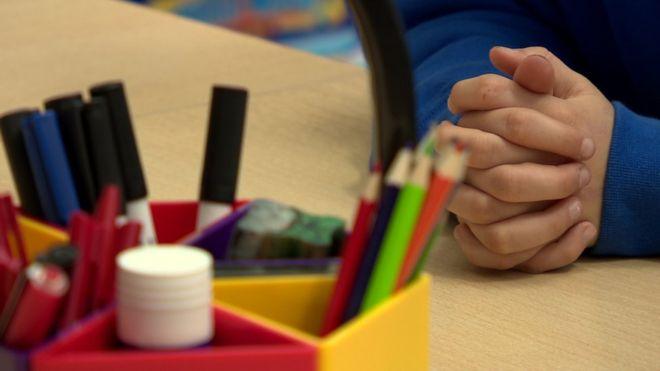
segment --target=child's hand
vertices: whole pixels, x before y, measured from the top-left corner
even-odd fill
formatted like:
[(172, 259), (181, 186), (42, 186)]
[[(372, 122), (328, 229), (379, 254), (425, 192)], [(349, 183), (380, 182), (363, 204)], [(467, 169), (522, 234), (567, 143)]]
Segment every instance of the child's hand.
[[(603, 186), (614, 116), (613, 106), (587, 79), (571, 70), (544, 48), (532, 48), (517, 50), (494, 48), (490, 58), (497, 68), (513, 76), (515, 81), (496, 75), (486, 75), (462, 81), (455, 85), (448, 103), (452, 112), (463, 114), (458, 130), (471, 130), (472, 136), (492, 133), (520, 146), (550, 152), (576, 160), (585, 160), (586, 169), (579, 163), (562, 164), (561, 158), (536, 151), (528, 151), (525, 157), (520, 155), (520, 148), (502, 155), (483, 140), (475, 140), (472, 145), (479, 158), (489, 158), (482, 153), (492, 153), (490, 163), (486, 162), (470, 170), (467, 179), (468, 186), (462, 187), (450, 208), (464, 222), (456, 228), (455, 235), (466, 256), (475, 265), (499, 269), (517, 268), (534, 272), (547, 271), (572, 263), (595, 238), (600, 219)], [(546, 208), (559, 198), (563, 201)]]

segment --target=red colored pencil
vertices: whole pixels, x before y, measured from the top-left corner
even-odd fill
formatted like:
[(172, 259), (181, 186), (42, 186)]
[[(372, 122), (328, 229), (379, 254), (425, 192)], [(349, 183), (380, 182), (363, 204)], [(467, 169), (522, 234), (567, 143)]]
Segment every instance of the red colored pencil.
[(4, 335), (4, 341), (8, 346), (25, 349), (30, 348), (44, 341), (52, 329), (69, 286), (69, 282), (65, 273), (58, 266), (36, 263), (29, 266), (26, 271), (26, 284), (12, 319)]
[(352, 233), (347, 239), (344, 246), (340, 271), (335, 285), (325, 317), (321, 332), (321, 336), (325, 336), (341, 325), (343, 314), (349, 298), (367, 243), (375, 214), (381, 181), (381, 172), (377, 170), (371, 174), (366, 188), (364, 192), (359, 206)]
[(114, 226), (116, 219), (119, 214), (121, 205), (120, 203), (121, 197), (119, 187), (110, 185), (112, 186), (107, 186), (103, 189), (96, 206), (94, 217), (98, 221), (104, 224)]
[(108, 186), (103, 191), (97, 205), (95, 213), (95, 222), (94, 245), (96, 271), (97, 275), (94, 286), (94, 294), (92, 300), (92, 309), (99, 309), (111, 302), (113, 298), (115, 259), (117, 252), (115, 240), (115, 229), (116, 220), (120, 210), (120, 192), (118, 188), (114, 186)]
[(9, 301), (12, 290), (17, 278), (20, 273), (22, 266), (21, 262), (17, 259), (12, 258), (8, 251), (0, 250), (0, 314), (4, 310), (5, 306)]
[(411, 277), (420, 258), (433, 233), (434, 228), (440, 221), (455, 186), (462, 181), (465, 174), (467, 154), (452, 144), (445, 148), (436, 162), (436, 169), (412, 238), (408, 245), (405, 259), (398, 277), (396, 289), (404, 287)]
[(4, 335), (12, 320), (21, 297), (26, 283), (25, 269), (18, 268), (18, 273), (13, 285), (8, 299), (0, 315), (0, 340), (4, 338)]
[(20, 231), (17, 219), (17, 214), (13, 204), (11, 196), (5, 195), (0, 197), (0, 218), (4, 221), (0, 224), (4, 224), (4, 230), (0, 230), (0, 233), (6, 234), (7, 242), (10, 248), (13, 248), (16, 252), (23, 266), (27, 265), (27, 260), (21, 231)]
[(67, 327), (83, 317), (88, 313), (90, 305), (90, 298), (93, 279), (92, 254), (92, 240), (94, 236), (94, 224), (92, 219), (86, 213), (78, 212), (71, 217), (71, 226), (70, 230), (72, 244), (78, 247), (79, 254), (74, 267), (70, 291), (66, 301), (64, 313), (61, 320), (60, 328)]
[(112, 302), (115, 298), (116, 276), (116, 257), (120, 252), (129, 248), (139, 246), (140, 242), (142, 223), (135, 221), (130, 221), (120, 227), (114, 234), (114, 248), (112, 251), (112, 256), (107, 258), (113, 263), (108, 265), (106, 275), (103, 280), (103, 286), (97, 289), (98, 296), (96, 298), (96, 302), (92, 304), (94, 309), (98, 309)]

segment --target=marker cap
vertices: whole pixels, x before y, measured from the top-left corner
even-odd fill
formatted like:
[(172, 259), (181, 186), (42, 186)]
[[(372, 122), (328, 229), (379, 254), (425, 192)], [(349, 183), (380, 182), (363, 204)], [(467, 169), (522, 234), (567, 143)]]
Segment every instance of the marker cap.
[(111, 185), (115, 185), (121, 190), (122, 196), (122, 207), (124, 206), (123, 198), (124, 188), (119, 159), (115, 144), (115, 140), (106, 103), (104, 99), (98, 98), (92, 98), (89, 102), (84, 105), (82, 112), (84, 127), (92, 166), (94, 171), (96, 194), (100, 194), (101, 190), (106, 186)]
[(213, 89), (207, 136), (206, 149), (200, 194), (200, 200), (229, 204), (234, 202), (239, 171), (245, 118), (247, 105), (248, 93), (246, 89), (222, 86), (215, 86)]
[(37, 111), (32, 109), (24, 109), (5, 114), (0, 119), (0, 129), (2, 136), (5, 149), (17, 192), (19, 196), (21, 206), (25, 213), (38, 218), (44, 218), (43, 211), (38, 197), (38, 193), (28, 157), (27, 151), (23, 137), (21, 126), (24, 121)]
[(85, 211), (92, 213), (97, 196), (94, 181), (92, 169), (88, 152), (88, 147), (83, 126), (82, 111), (84, 104), (81, 93), (76, 93), (68, 95), (53, 98), (45, 102), (46, 109), (52, 110), (57, 114), (58, 124), (69, 162), (74, 179), (80, 205)]
[(125, 191), (125, 197), (129, 201), (145, 198), (147, 195), (147, 189), (137, 145), (134, 133), (133, 126), (124, 87), (121, 82), (110, 82), (94, 86), (89, 90), (92, 97), (105, 99), (107, 105), (115, 138), (115, 143), (119, 156)]

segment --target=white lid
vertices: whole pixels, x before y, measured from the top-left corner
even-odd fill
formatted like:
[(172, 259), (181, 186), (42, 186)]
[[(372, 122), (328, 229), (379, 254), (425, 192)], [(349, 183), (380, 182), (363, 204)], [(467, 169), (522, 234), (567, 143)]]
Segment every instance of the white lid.
[(209, 307), (212, 305), (212, 301), (211, 297), (200, 297), (182, 300), (145, 300), (144, 298), (124, 297), (117, 297), (117, 308), (139, 308), (145, 311), (159, 312), (166, 311), (181, 311), (183, 312), (195, 309), (201, 307)]
[(117, 298), (132, 298), (136, 300), (154, 300), (165, 301), (188, 300), (193, 300), (199, 298), (206, 298), (210, 299), (212, 296), (212, 291), (210, 287), (200, 287), (195, 289), (170, 291), (152, 291), (136, 290), (124, 287), (120, 290), (117, 290)]
[(117, 286), (120, 288), (124, 286), (147, 291), (180, 290), (184, 290), (196, 288), (202, 286), (210, 286), (213, 278), (211, 272), (203, 272), (202, 274), (187, 276), (172, 278), (147, 277), (128, 273), (124, 271), (119, 271), (117, 275)]
[(202, 249), (190, 247), (173, 245), (160, 245), (158, 246), (145, 246), (124, 251), (117, 256), (117, 264), (120, 274), (127, 273), (130, 275), (142, 276), (146, 278), (154, 277), (165, 278), (173, 278), (200, 274), (210, 272), (213, 264), (213, 259), (210, 253)]

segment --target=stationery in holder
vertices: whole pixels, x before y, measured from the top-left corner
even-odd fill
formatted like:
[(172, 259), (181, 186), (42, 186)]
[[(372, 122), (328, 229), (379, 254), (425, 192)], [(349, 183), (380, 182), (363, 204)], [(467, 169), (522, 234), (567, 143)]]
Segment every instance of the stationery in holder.
[(83, 127), (82, 116), (83, 100), (81, 94), (74, 94), (57, 97), (46, 101), (45, 105), (47, 109), (52, 110), (56, 113), (61, 134), (71, 168), (81, 208), (88, 212), (92, 212), (97, 196), (94, 184), (92, 169), (88, 153), (88, 145)]
[(50, 190), (56, 214), (56, 221), (61, 225), (66, 225), (72, 213), (79, 209), (79, 204), (77, 194), (72, 175), (58, 126), (56, 117), (53, 111), (46, 111), (44, 114), (32, 114), (29, 124), (36, 141), (39, 154), (42, 160), (48, 188)]
[(315, 370), (316, 349), (305, 341), (248, 318), (236, 314), (231, 310), (218, 306), (214, 308), (215, 336), (208, 346), (183, 351), (159, 351), (139, 350), (122, 345), (118, 340), (115, 332), (116, 316), (114, 308), (100, 313), (41, 349), (35, 355), (32, 364), (32, 371), (163, 371), (213, 370), (218, 371), (245, 370), (301, 371)]

